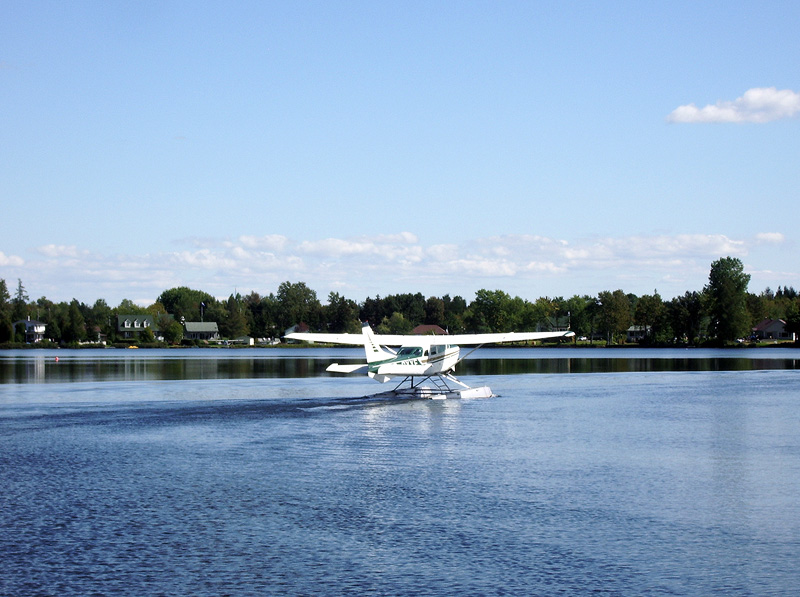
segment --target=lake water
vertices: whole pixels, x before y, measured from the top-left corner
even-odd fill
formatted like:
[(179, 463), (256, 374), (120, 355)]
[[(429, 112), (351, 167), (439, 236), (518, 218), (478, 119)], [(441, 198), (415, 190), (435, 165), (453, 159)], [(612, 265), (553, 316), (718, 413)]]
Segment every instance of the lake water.
[(364, 395), (386, 388), (366, 378), (329, 376), (323, 370), (332, 361), (358, 360), (358, 350), (4, 351), (0, 361), (0, 595), (114, 595), (409, 594), (533, 595), (540, 594), (795, 595), (800, 583), (800, 350), (774, 349), (722, 351), (481, 349), (459, 366), (459, 377), (471, 385), (489, 384), (498, 397), (478, 400), (373, 400)]

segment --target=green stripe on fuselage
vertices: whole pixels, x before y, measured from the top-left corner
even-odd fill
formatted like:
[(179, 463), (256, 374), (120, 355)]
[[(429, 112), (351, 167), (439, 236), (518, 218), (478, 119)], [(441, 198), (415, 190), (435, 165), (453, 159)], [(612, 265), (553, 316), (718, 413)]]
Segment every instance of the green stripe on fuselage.
[(417, 356), (411, 356), (406, 358), (397, 358), (397, 357), (380, 361), (376, 361), (369, 364), (369, 371), (375, 373), (377, 372), (379, 367), (388, 364), (394, 364), (409, 363), (416, 365), (423, 365), (428, 363), (422, 363), (421, 357)]

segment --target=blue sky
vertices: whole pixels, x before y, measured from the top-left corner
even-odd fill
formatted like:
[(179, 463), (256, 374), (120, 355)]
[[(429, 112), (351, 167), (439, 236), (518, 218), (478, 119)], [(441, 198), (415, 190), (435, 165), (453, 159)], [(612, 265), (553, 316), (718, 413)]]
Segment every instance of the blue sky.
[(740, 258), (751, 277), (750, 291), (788, 284), (800, 289), (798, 189), (800, 185), (800, 4), (793, 2), (406, 2), (394, 4), (370, 2), (34, 2), (0, 2), (0, 191), (3, 231), (0, 235), (0, 275), (13, 291), (20, 277), (31, 298), (152, 302), (164, 289), (186, 284), (224, 298), (233, 292), (274, 293), (281, 281), (305, 281), (324, 302), (331, 290), (356, 300), (399, 292), (460, 295), (471, 301), (477, 289), (501, 289), (530, 300), (614, 290), (671, 297), (704, 287), (711, 262), (726, 255)]

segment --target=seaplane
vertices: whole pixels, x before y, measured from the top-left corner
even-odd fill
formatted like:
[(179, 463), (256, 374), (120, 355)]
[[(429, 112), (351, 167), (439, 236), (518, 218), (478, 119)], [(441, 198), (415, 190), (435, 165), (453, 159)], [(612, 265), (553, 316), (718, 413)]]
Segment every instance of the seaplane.
[[(523, 332), (439, 335), (397, 335), (375, 334), (368, 323), (364, 323), (361, 334), (346, 333), (340, 334), (331, 333), (295, 332), (285, 335), (287, 339), (316, 343), (364, 346), (366, 363), (348, 364), (331, 363), (326, 370), (330, 372), (347, 374), (365, 372), (371, 378), (383, 384), (399, 377), (400, 381), (393, 390), (374, 395), (378, 397), (405, 397), (439, 399), (452, 398), (487, 398), (493, 396), (489, 386), (469, 387), (455, 377), (454, 372), (458, 363), (483, 345), (574, 337), (573, 331), (543, 332)], [(476, 347), (461, 357), (461, 345)]]

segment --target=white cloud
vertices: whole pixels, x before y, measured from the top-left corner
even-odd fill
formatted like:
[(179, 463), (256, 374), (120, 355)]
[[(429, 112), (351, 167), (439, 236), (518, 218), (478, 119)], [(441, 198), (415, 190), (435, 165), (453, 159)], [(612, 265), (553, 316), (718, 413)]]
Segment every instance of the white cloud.
[(571, 249), (567, 252), (576, 260), (605, 260), (632, 263), (662, 261), (673, 263), (676, 258), (692, 258), (713, 256), (722, 254), (735, 256), (747, 254), (747, 248), (745, 242), (730, 239), (724, 235), (709, 235), (696, 234), (692, 235), (666, 235), (619, 237), (610, 237), (596, 240), (589, 251)]
[(170, 254), (170, 261), (177, 266), (182, 267), (200, 268), (205, 270), (226, 269), (234, 268), (237, 262), (223, 253), (216, 252), (210, 249), (203, 249), (194, 252), (186, 251)]
[(538, 273), (557, 274), (567, 272), (567, 267), (550, 262), (530, 262), (524, 266), (524, 270), (529, 272)]
[(767, 88), (753, 88), (746, 91), (743, 96), (731, 101), (719, 101), (699, 109), (694, 103), (680, 106), (667, 116), (668, 122), (681, 123), (741, 123), (745, 122), (762, 123), (793, 117), (800, 113), (800, 94), (791, 90), (778, 90), (774, 87)]
[(297, 251), (306, 254), (326, 259), (367, 258), (379, 257), (383, 260), (400, 264), (413, 264), (422, 260), (424, 251), (417, 243), (416, 236), (406, 233), (398, 235), (389, 235), (370, 237), (361, 237), (354, 239), (347, 239), (329, 238), (316, 241), (303, 241), (297, 245)]
[[(396, 292), (422, 292), (427, 295), (460, 294), (466, 297), (479, 288), (498, 287), (527, 298), (557, 294), (589, 294), (613, 287), (640, 294), (657, 287), (663, 296), (703, 287), (710, 263), (723, 256), (745, 257), (756, 247), (766, 248), (785, 242), (782, 233), (764, 232), (741, 240), (718, 234), (641, 235), (622, 237), (600, 237), (566, 240), (527, 235), (508, 235), (464, 240), (459, 243), (426, 245), (411, 234), (295, 241), (279, 236), (241, 237), (235, 241), (217, 239), (204, 248), (140, 255), (102, 255), (71, 246), (48, 245), (35, 250), (41, 257), (27, 261), (0, 253), (0, 265), (26, 266), (20, 274), (31, 294), (44, 295), (53, 300), (68, 300), (75, 296), (88, 302), (104, 297), (111, 305), (126, 297), (151, 295), (153, 301), (165, 289), (184, 285), (204, 290), (216, 296), (226, 296), (235, 290), (270, 293), (284, 280), (304, 281), (322, 297), (334, 289), (355, 300)], [(773, 287), (791, 280), (782, 279), (771, 283)]]
[(9, 255), (7, 256), (4, 252), (0, 251), (0, 266), (9, 267), (20, 267), (24, 265), (24, 260), (20, 257), (13, 255)]
[(780, 244), (784, 242), (785, 238), (782, 233), (774, 232), (770, 232), (768, 233), (760, 233), (755, 236), (756, 240), (760, 243), (767, 244)]
[(249, 236), (247, 235), (239, 237), (239, 242), (246, 247), (252, 249), (265, 249), (273, 251), (281, 251), (286, 247), (288, 240), (286, 236), (274, 234), (275, 235), (255, 236)]
[(454, 260), (448, 264), (450, 271), (464, 275), (494, 278), (501, 277), (510, 277), (518, 274), (518, 267), (510, 261), (487, 258), (471, 257), (473, 258), (459, 259)]
[(47, 244), (49, 245), (40, 246), (35, 250), (46, 257), (53, 258), (67, 257), (76, 258), (85, 256), (88, 252), (84, 251), (79, 251), (75, 245), (63, 245)]
[(379, 254), (383, 252), (375, 243), (333, 238), (329, 238), (317, 241), (304, 241), (297, 247), (301, 252), (329, 257), (340, 257), (350, 255)]
[(459, 254), (459, 247), (455, 244), (440, 244), (436, 245), (433, 245), (426, 250), (427, 254), (435, 261), (451, 261), (457, 258)]
[(364, 238), (374, 241), (379, 244), (417, 244), (419, 241), (417, 236), (410, 232), (401, 232), (397, 234), (381, 235), (369, 236)]

